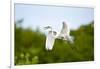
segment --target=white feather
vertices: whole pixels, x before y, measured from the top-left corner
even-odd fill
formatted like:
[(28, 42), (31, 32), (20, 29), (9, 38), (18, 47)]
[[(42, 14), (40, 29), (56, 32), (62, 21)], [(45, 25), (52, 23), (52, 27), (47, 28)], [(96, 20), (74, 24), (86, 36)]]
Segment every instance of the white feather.
[(70, 30), (68, 25), (64, 22), (63, 21), (63, 25), (60, 33), (57, 38), (60, 39), (67, 40), (71, 42), (69, 43), (73, 43), (73, 39), (75, 39), (71, 36), (70, 35)]
[(55, 35), (58, 34), (54, 31), (53, 31), (51, 26), (44, 27), (46, 28), (44, 29), (49, 29), (49, 31), (46, 38), (46, 42), (45, 46), (46, 50), (52, 50), (54, 45), (55, 40), (56, 38), (64, 40), (70, 41), (70, 43), (74, 43), (73, 42), (74, 37), (70, 36), (70, 30), (68, 26), (64, 21), (63, 24), (60, 34), (57, 36)]
[(53, 48), (54, 43), (56, 38), (54, 32), (55, 31), (49, 31), (47, 36), (46, 39), (46, 50), (52, 50)]

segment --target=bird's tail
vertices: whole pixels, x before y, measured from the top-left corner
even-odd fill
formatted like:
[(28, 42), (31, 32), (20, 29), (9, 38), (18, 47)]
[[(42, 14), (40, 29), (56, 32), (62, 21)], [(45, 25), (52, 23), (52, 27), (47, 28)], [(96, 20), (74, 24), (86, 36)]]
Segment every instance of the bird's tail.
[(71, 44), (74, 43), (74, 37), (72, 36), (70, 36), (69, 41)]

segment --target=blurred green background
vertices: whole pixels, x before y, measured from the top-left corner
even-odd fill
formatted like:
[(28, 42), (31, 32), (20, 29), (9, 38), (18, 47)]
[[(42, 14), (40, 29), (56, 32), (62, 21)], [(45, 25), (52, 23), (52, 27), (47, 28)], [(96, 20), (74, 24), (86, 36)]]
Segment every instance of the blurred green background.
[(72, 62), (89, 61), (93, 61), (94, 59), (94, 21), (92, 21), (88, 24), (86, 25), (82, 25), (76, 30), (71, 30), (71, 35), (75, 37), (74, 44), (70, 44), (69, 42), (57, 39), (56, 39), (53, 50), (51, 51), (46, 51), (45, 48), (46, 35), (43, 32), (42, 33), (38, 27), (36, 30), (34, 30), (30, 28), (25, 28), (21, 27), (21, 25), (23, 21), (23, 19), (22, 19), (20, 20), (16, 22), (15, 21), (15, 26), (14, 30), (15, 34), (15, 46), (14, 50), (15, 55), (14, 57), (15, 65), (24, 65), (35, 64), (39, 64), (56, 63)]

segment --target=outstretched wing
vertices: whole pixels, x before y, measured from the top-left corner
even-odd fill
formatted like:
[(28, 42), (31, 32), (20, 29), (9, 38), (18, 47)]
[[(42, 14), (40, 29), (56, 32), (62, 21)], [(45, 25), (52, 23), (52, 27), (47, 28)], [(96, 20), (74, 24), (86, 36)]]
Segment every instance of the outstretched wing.
[(49, 32), (46, 38), (46, 50), (52, 50), (53, 48), (53, 47), (55, 40), (56, 39), (54, 33), (53, 35), (53, 31), (49, 31)]
[(65, 22), (61, 23), (63, 24), (60, 34), (59, 33), (58, 38), (60, 38), (65, 37), (65, 36), (70, 34), (70, 30), (68, 26)]
[(70, 32), (68, 25), (64, 22), (61, 24), (63, 24), (60, 34), (69, 34)]

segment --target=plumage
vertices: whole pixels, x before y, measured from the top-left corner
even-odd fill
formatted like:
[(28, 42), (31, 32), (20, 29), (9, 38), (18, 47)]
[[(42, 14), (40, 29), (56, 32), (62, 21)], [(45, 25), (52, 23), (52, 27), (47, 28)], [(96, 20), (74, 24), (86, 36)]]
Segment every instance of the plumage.
[(50, 29), (48, 33), (46, 38), (46, 42), (45, 46), (46, 50), (52, 50), (54, 45), (55, 39), (60, 39), (69, 41), (71, 43), (75, 42), (74, 41), (73, 42), (74, 38), (73, 36), (70, 36), (70, 30), (68, 26), (65, 22), (61, 23), (63, 24), (62, 27), (60, 34), (57, 36), (56, 37), (57, 33), (57, 32), (52, 30), (52, 27), (50, 26), (45, 27), (45, 29)]
[(70, 36), (70, 30), (68, 25), (64, 22), (62, 23), (63, 25), (61, 31), (57, 38), (60, 39), (70, 41), (68, 42), (73, 43), (73, 41), (74, 37), (72, 36)]
[(56, 38), (55, 35), (56, 37), (56, 33), (53, 31), (49, 31), (46, 38), (46, 50), (52, 50), (53, 48), (54, 43)]

